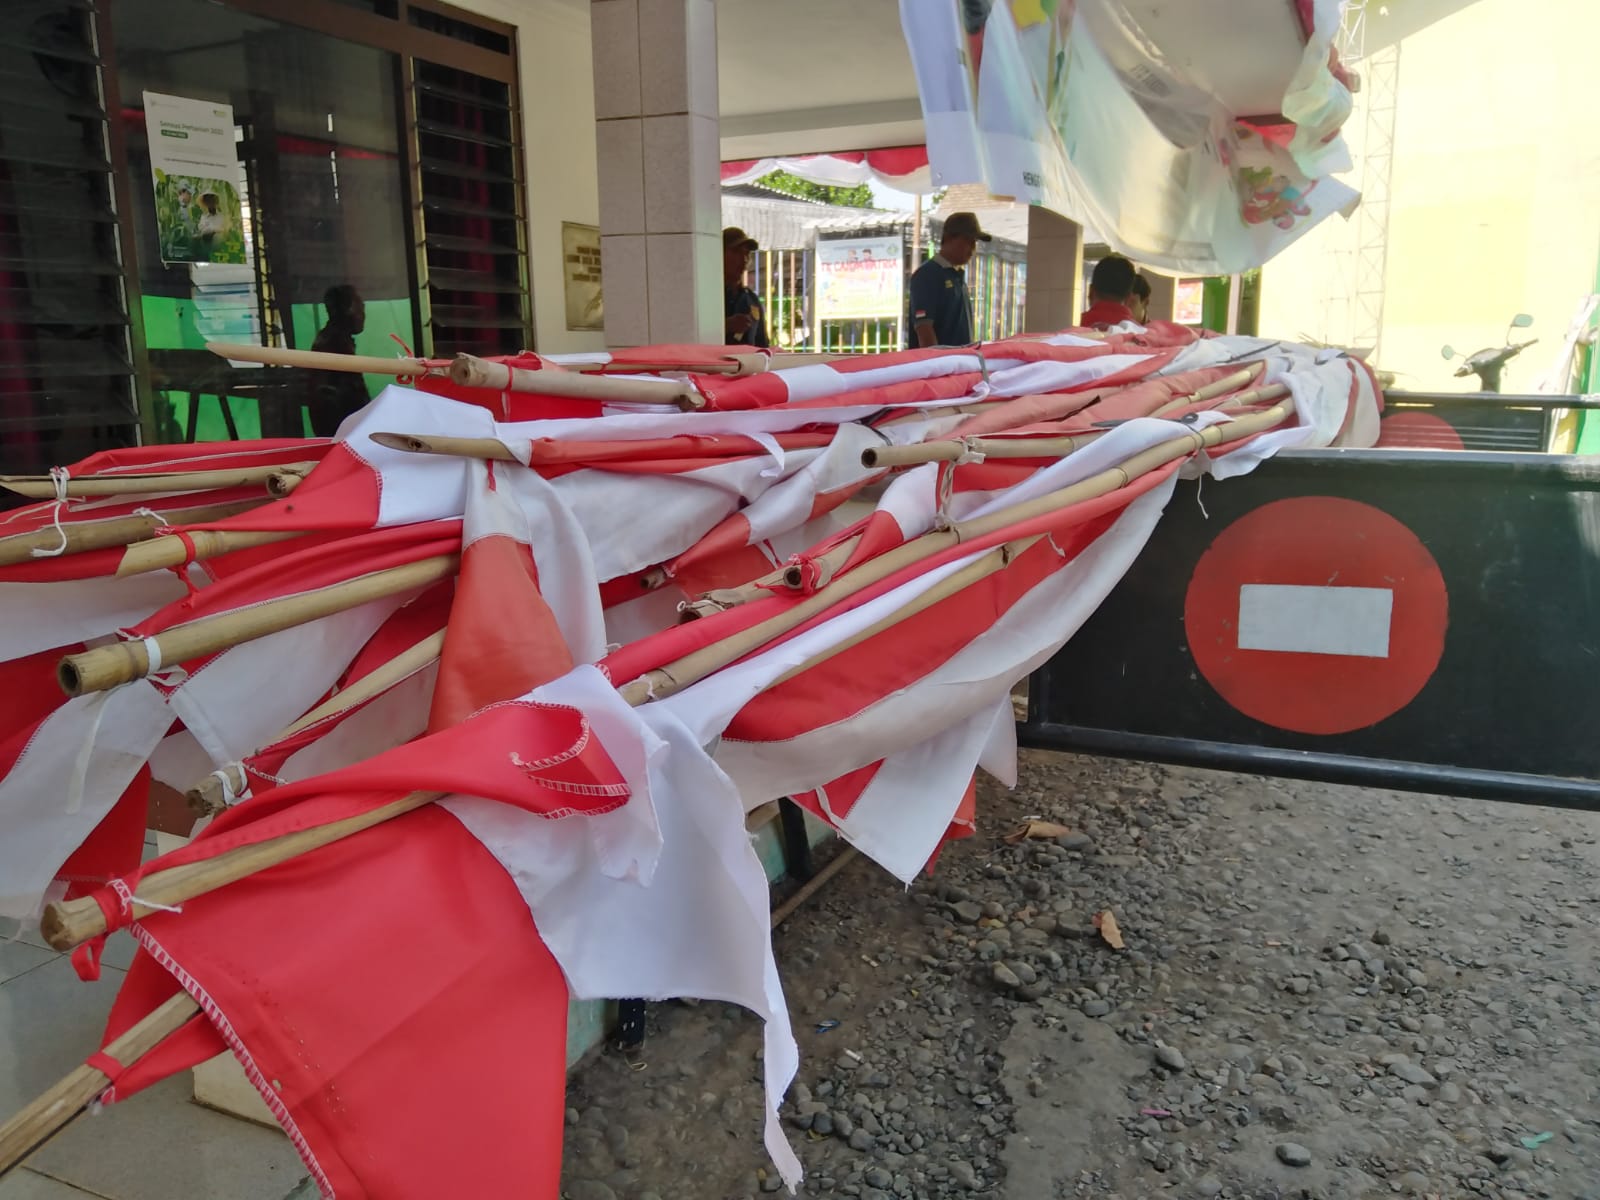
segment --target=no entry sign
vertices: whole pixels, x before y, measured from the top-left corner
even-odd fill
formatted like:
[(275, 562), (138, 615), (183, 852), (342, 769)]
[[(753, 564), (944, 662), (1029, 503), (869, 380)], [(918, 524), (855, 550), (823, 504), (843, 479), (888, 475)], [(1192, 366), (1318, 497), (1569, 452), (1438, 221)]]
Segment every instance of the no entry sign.
[(1580, 735), (1586, 715), (1600, 710), (1600, 637), (1592, 614), (1600, 611), (1600, 459), (1428, 449), (1285, 453), (1224, 484), (1181, 480), (1148, 546), (1083, 628), (1031, 678), (1028, 716), (1018, 730), (1023, 745), (1275, 775), (1600, 809), (1600, 739)]
[(1265, 724), (1302, 734), (1331, 735), (1366, 728), (1394, 714), (1416, 697), (1440, 663), (1448, 619), (1448, 594), (1439, 566), (1422, 542), (1401, 522), (1369, 504), (1330, 496), (1307, 496), (1268, 503), (1228, 525), (1201, 556), (1190, 579), (1184, 603), (1184, 627), (1194, 662), (1207, 682), (1236, 710)]

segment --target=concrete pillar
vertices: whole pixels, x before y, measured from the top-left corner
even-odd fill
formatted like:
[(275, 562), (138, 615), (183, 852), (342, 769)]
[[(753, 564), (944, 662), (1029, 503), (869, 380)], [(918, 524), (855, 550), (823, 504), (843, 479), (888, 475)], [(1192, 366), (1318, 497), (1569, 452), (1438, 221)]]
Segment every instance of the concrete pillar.
[(1176, 309), (1176, 286), (1178, 281), (1176, 277), (1162, 274), (1143, 267), (1140, 271), (1149, 282), (1151, 287), (1147, 317), (1151, 321), (1173, 321)]
[(722, 343), (722, 291), (716, 15), (714, 0), (592, 0), (591, 11), (605, 332), (608, 345), (618, 347), (660, 343)]
[(1024, 316), (1024, 331), (1034, 333), (1053, 332), (1076, 324), (1083, 308), (1079, 294), (1083, 268), (1083, 238), (1081, 225), (1035, 204), (1028, 209), (1027, 295)]

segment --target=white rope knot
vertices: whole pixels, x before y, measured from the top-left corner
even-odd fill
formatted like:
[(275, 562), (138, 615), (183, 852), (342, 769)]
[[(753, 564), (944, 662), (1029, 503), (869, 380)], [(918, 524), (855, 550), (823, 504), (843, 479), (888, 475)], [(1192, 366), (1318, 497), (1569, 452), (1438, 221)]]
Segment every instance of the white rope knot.
[(180, 914), (183, 910), (182, 905), (171, 906), (143, 899), (135, 895), (121, 878), (112, 878), (108, 885), (117, 895), (125, 913), (130, 913), (134, 904), (138, 904), (149, 910)]
[(986, 460), (986, 455), (978, 448), (976, 440), (971, 438), (961, 438), (958, 443), (961, 448), (960, 452), (953, 461), (954, 465), (959, 466), (982, 463)]
[(230, 808), (236, 805), (241, 798), (235, 790), (233, 784), (233, 771), (235, 763), (215, 771), (210, 774), (219, 781), (222, 797), (222, 801), (225, 808)]
[(159, 528), (164, 529), (170, 527), (172, 523), (162, 514), (144, 505), (133, 510), (133, 515), (146, 517), (156, 522)]
[(52, 512), (52, 526), (59, 539), (59, 544), (53, 548), (33, 548), (30, 553), (32, 557), (38, 558), (59, 556), (66, 552), (68, 545), (68, 539), (61, 520), (62, 512), (68, 501), (68, 483), (70, 479), (70, 470), (65, 467), (51, 467), (49, 474), (55, 494), (55, 500)]

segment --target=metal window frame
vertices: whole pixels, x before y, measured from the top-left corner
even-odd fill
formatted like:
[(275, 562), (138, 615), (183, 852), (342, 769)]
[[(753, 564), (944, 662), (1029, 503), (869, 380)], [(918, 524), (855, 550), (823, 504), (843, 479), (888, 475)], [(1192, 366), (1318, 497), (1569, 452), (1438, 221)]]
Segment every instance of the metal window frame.
[[(431, 327), (427, 315), (427, 271), (423, 241), (421, 173), (417, 143), (414, 62), (418, 60), (466, 72), (506, 85), (509, 90), (515, 170), (516, 238), (521, 265), (518, 277), (523, 333), (529, 347), (535, 344), (527, 196), (527, 166), (521, 98), (519, 27), (436, 0), (394, 0), (394, 15), (364, 12), (329, 0), (213, 0), (226, 8), (392, 53), (398, 63), (396, 84), (403, 173), (402, 201), (406, 209), (406, 232), (415, 247), (408, 266), (408, 282), (416, 299), (413, 329), (418, 353), (431, 353)], [(113, 168), (113, 200), (121, 262), (120, 277), (127, 311), (130, 360), (133, 366), (133, 407), (142, 439), (152, 439), (155, 427), (155, 392), (150, 374), (136, 233), (133, 220), (126, 134), (118, 118), (122, 105), (112, 28), (115, 0), (92, 0), (94, 32), (102, 58), (101, 85), (109, 120), (107, 124), (108, 151)], [(505, 53), (418, 28), (409, 20), (413, 8), (474, 25), (508, 39)]]

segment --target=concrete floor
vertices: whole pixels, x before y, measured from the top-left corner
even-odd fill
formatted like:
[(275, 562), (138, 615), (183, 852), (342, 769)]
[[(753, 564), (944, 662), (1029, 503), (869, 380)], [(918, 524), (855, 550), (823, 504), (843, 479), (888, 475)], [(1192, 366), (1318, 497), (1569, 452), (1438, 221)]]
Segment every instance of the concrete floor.
[[(168, 1200), (209, 1197), (233, 1200), (283, 1200), (305, 1176), (297, 1155), (279, 1132), (199, 1106), (192, 1099), (192, 1078), (187, 1071), (96, 1115), (86, 1113), (0, 1182), (0, 1200)], [(0, 942), (0, 1117), (9, 1117), (97, 1049), (108, 1011), (135, 950), (132, 937), (122, 932), (108, 942), (102, 978), (93, 984), (79, 980), (67, 956), (48, 949), (34, 933)], [(14, 937), (15, 931), (0, 930), (0, 937)]]

